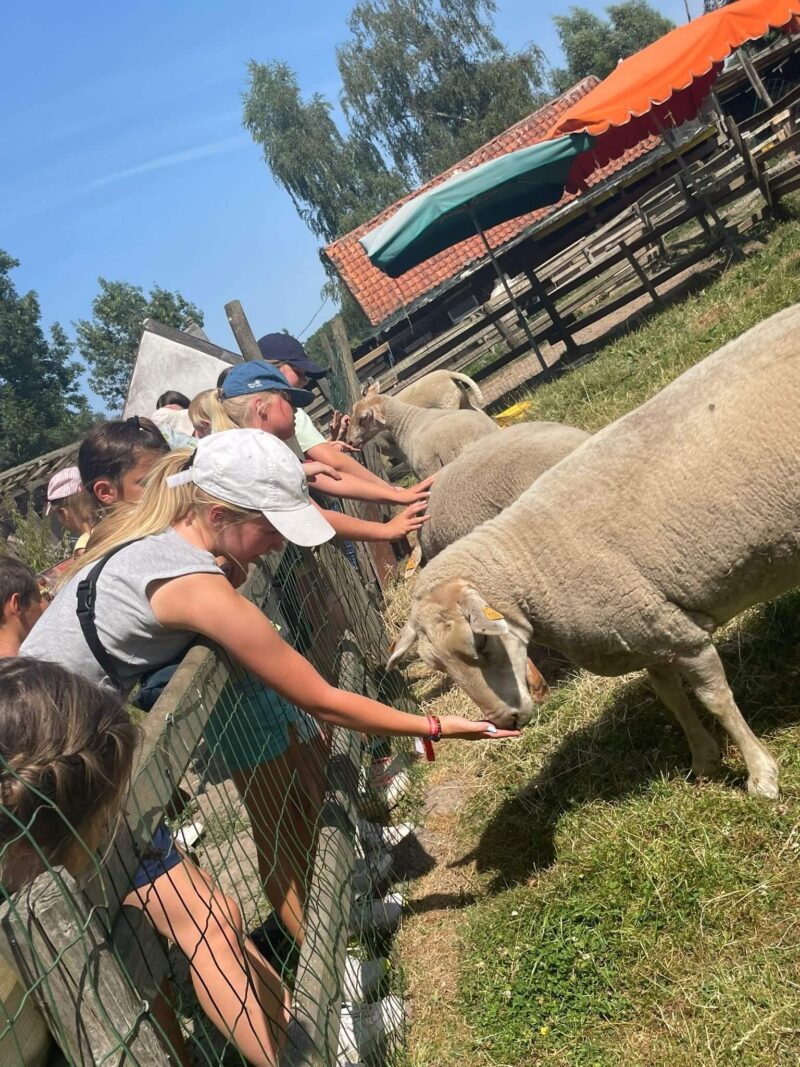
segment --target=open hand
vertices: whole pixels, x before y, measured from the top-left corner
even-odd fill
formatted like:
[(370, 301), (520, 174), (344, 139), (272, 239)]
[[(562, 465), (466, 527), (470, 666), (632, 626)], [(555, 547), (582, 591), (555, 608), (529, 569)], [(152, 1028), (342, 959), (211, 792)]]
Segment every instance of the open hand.
[(427, 507), (427, 494), (425, 499), (412, 504), (397, 515), (385, 525), (389, 540), (395, 540), (406, 536), (411, 532), (418, 531), (429, 518), (425, 511)]
[(404, 504), (412, 504), (422, 500), (427, 501), (430, 495), (429, 490), (436, 476), (432, 475), (421, 482), (408, 488), (396, 488), (397, 501)]
[(520, 730), (504, 730), (496, 727), (487, 721), (479, 721), (457, 716), (445, 716), (441, 718), (442, 738), (448, 737), (469, 740), (490, 739), (494, 740), (520, 736)]
[(316, 461), (307, 461), (303, 463), (303, 468), (307, 481), (313, 482), (318, 475), (324, 475), (336, 480), (341, 480), (341, 474), (334, 468), (324, 463)]
[(343, 440), (346, 435), (350, 420), (350, 416), (339, 411), (334, 410), (330, 426), (330, 437), (332, 442), (335, 443), (340, 440)]

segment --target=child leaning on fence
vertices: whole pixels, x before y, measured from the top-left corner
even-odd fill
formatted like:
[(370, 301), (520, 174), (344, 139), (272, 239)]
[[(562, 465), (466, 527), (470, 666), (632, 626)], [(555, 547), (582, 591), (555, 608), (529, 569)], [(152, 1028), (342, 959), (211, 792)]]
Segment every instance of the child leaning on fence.
[[(195, 451), (173, 451), (154, 465), (140, 503), (132, 507), (121, 507), (97, 528), (85, 557), (78, 561), (51, 607), (23, 644), (23, 654), (61, 662), (101, 685), (127, 693), (144, 671), (171, 660), (199, 634), (217, 642), (237, 661), (289, 701), (325, 722), (376, 735), (456, 737), (471, 739), (517, 735), (515, 731), (499, 731), (487, 723), (450, 715), (432, 726), (425, 718), (393, 709), (367, 697), (338, 689), (327, 683), (301, 655), (292, 649), (258, 608), (234, 590), (215, 561), (219, 555), (242, 569), (262, 555), (282, 550), (285, 538), (305, 547), (322, 544), (333, 536), (333, 528), (310, 502), (303, 469), (287, 447), (270, 434), (257, 430), (235, 430), (201, 439)], [(97, 659), (76, 620), (78, 582), (104, 557), (108, 562), (97, 583), (95, 624), (105, 654), (115, 665), (115, 679)]]
[[(18, 657), (0, 661), (0, 883), (5, 894), (12, 894), (49, 868), (62, 864), (77, 880), (91, 868), (97, 849), (115, 825), (129, 788), (138, 730), (118, 698), (57, 665)], [(289, 1025), (289, 1001), (279, 979), (248, 938), (243, 937), (241, 916), (235, 903), (221, 893), (205, 873), (183, 862), (155, 900), (148, 881), (136, 885), (122, 903), (144, 910), (161, 934), (175, 942), (188, 957), (198, 1001), (218, 1028), (233, 1039), (250, 1063), (274, 1067)], [(165, 1030), (182, 1063), (187, 1063), (179, 1034)], [(181, 907), (172, 907), (171, 895), (177, 898)]]
[[(320, 734), (315, 722), (240, 670), (225, 687), (203, 733), (213, 755), (221, 755), (248, 812), (254, 838), (261, 881), (279, 923), (270, 927), (276, 964), (281, 965), (292, 944), (302, 942), (305, 890), (310, 859), (314, 849), (314, 829), (324, 793), (324, 754), (319, 747)], [(80, 445), (79, 462), (84, 481), (106, 506), (138, 503), (144, 491), (144, 484), (155, 462), (170, 450), (150, 420), (132, 418), (104, 423), (91, 432)], [(183, 647), (173, 663), (140, 676), (141, 687), (133, 700), (138, 707), (148, 712), (173, 674), (184, 651)], [(162, 827), (156, 837), (163, 859), (177, 860), (173, 846)], [(226, 572), (236, 570), (241, 582), (247, 569), (227, 567)], [(153, 866), (153, 876), (162, 872)]]

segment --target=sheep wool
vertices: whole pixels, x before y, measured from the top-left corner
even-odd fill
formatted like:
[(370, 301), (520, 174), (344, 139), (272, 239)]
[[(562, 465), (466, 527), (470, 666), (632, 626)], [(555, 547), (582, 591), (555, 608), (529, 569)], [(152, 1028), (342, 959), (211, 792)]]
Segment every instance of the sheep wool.
[(443, 410), (427, 409), (405, 403), (394, 397), (368, 394), (354, 405), (348, 430), (347, 441), (358, 448), (384, 430), (417, 477), (423, 479), (435, 473), (452, 460), (456, 458), (467, 444), (490, 433), (500, 433), (499, 427), (488, 415), (476, 410)]
[[(422, 658), (436, 659), (496, 723), (526, 722), (533, 709), (524, 691), (522, 646), (533, 640), (557, 649), (590, 671), (609, 676), (647, 667), (651, 683), (686, 731), (696, 773), (711, 773), (719, 760), (719, 745), (700, 722), (685, 693), (684, 683), (721, 723), (745, 758), (751, 792), (777, 797), (777, 765), (741, 717), (710, 636), (715, 629), (750, 605), (776, 597), (800, 581), (800, 304), (767, 319), (694, 366), (645, 404), (600, 431), (540, 478), (512, 506), (442, 552), (417, 578), (410, 620), (397, 642), (396, 658), (418, 641)], [(488, 606), (503, 618), (495, 622), (483, 609)]]
[(430, 561), (444, 549), (513, 503), (542, 475), (590, 437), (584, 430), (551, 422), (525, 422), (473, 442), (465, 447), (461, 454), (439, 473), (432, 487), (428, 508), (429, 522), (420, 530), (419, 541), (424, 562)]
[(403, 402), (426, 408), (439, 409), (464, 409), (473, 408), (480, 411), (484, 406), (484, 400), (480, 388), (470, 377), (458, 372), (443, 370), (434, 370), (393, 395)]

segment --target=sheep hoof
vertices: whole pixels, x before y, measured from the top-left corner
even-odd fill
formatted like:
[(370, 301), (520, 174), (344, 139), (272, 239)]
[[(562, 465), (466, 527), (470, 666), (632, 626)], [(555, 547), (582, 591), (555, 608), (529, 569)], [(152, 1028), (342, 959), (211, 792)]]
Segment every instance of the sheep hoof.
[(767, 767), (748, 778), (747, 787), (749, 793), (753, 795), (765, 797), (771, 800), (775, 800), (779, 798), (778, 772), (776, 767)]
[(692, 752), (692, 773), (695, 778), (706, 779), (715, 777), (719, 771), (721, 763), (721, 750), (719, 746), (713, 739), (709, 739), (710, 743), (700, 751)]

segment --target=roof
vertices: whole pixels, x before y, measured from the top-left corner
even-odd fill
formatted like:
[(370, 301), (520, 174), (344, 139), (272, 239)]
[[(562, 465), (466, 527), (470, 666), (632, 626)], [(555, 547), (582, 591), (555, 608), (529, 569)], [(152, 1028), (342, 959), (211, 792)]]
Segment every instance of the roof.
[[(358, 239), (391, 217), (403, 204), (445, 181), (457, 171), (471, 168), (508, 152), (530, 146), (545, 139), (561, 115), (599, 84), (599, 78), (590, 76), (483, 145), (474, 152), (360, 226), (327, 246), (324, 252), (373, 325), (380, 326), (397, 313), (409, 311), (449, 280), (457, 278), (469, 265), (486, 257), (481, 239), (476, 236), (444, 250), (397, 279), (391, 279), (371, 263)], [(487, 231), (486, 235), (494, 251), (516, 238), (532, 225), (556, 209), (560, 205), (552, 205), (526, 214)], [(652, 138), (648, 138), (591, 176), (588, 185), (594, 185), (621, 169), (658, 143)]]

